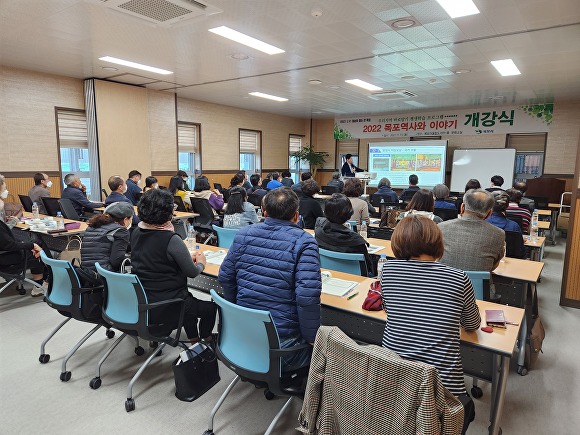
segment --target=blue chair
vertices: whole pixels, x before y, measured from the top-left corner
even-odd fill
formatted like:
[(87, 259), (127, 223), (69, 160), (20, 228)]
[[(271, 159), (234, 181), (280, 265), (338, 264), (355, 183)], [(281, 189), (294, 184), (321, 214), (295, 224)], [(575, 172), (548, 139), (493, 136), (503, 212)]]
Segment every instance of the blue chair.
[(476, 300), (489, 300), (490, 296), (490, 272), (478, 271), (467, 271), (465, 272), (471, 280), (474, 290)]
[[(124, 333), (111, 346), (99, 361), (97, 366), (96, 377), (91, 380), (89, 385), (93, 389), (99, 388), (101, 384), (100, 369), (105, 360), (125, 336), (129, 335), (160, 344), (140, 367), (131, 380), (128, 386), (125, 408), (127, 412), (133, 411), (135, 407), (132, 391), (133, 386), (155, 356), (160, 355), (166, 344), (174, 347), (179, 346), (188, 349), (185, 345), (179, 342), (179, 338), (183, 322), (185, 306), (183, 299), (177, 298), (154, 303), (149, 303), (144, 289), (138, 277), (133, 274), (122, 274), (106, 270), (96, 263), (97, 272), (105, 279), (105, 301), (102, 314), (104, 320)], [(181, 310), (177, 325), (165, 325), (151, 324), (148, 319), (151, 310), (161, 307), (165, 307), (172, 304), (181, 304)], [(169, 336), (174, 329), (178, 330), (175, 338)]]
[(348, 253), (344, 253), (327, 250), (328, 249), (319, 248), (320, 260), (321, 269), (322, 268), (358, 275), (364, 276), (363, 267), (366, 271), (365, 259), (364, 254)]
[(352, 231), (357, 232), (357, 221), (355, 220), (348, 220), (347, 222), (350, 226), (352, 230)]
[(66, 317), (45, 339), (41, 345), (41, 353), (39, 360), (43, 365), (49, 361), (50, 355), (45, 353), (45, 347), (47, 343), (69, 320), (73, 319), (95, 325), (68, 353), (63, 360), (61, 369), (60, 380), (67, 383), (71, 377), (71, 372), (66, 369), (67, 362), (89, 337), (93, 335), (97, 330), (103, 326), (107, 328), (107, 337), (112, 338), (115, 333), (110, 330), (110, 325), (104, 321), (100, 315), (100, 310), (90, 310), (89, 304), (90, 299), (82, 296), (86, 294), (101, 291), (103, 287), (97, 287), (83, 288), (73, 266), (67, 261), (50, 258), (41, 250), (41, 258), (45, 265), (50, 268), (49, 286), (45, 298), (45, 302), (61, 314)]
[(227, 301), (218, 295), (214, 290), (210, 290), (211, 295), (214, 301), (218, 306), (220, 317), (218, 342), (215, 349), (218, 359), (234, 372), (236, 376), (226, 389), (214, 407), (209, 417), (208, 428), (203, 435), (213, 435), (213, 422), (215, 415), (227, 396), (240, 379), (250, 382), (259, 387), (266, 387), (265, 395), (268, 400), (272, 399), (275, 395), (290, 397), (269, 425), (265, 435), (271, 434), (276, 424), (295, 396), (303, 396), (304, 392), (301, 385), (308, 372), (308, 367), (289, 372), (282, 373), (281, 357), (311, 347), (308, 343), (281, 350), (277, 330), (271, 315), (268, 311), (258, 310), (242, 307)]
[(229, 249), (233, 241), (235, 236), (240, 229), (223, 228), (212, 224), (213, 230), (217, 233), (217, 237), (218, 247), (228, 248)]

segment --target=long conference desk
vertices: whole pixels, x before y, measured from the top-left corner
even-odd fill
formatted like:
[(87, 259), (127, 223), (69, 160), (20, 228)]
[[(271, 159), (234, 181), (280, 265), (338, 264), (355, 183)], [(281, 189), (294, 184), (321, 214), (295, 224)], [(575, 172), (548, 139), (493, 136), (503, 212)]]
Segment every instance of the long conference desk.
[[(484, 301), (477, 301), (482, 320), (482, 326), (485, 326), (485, 309), (502, 309), (508, 320), (522, 326), (508, 325), (506, 329), (494, 329), (494, 333), (486, 333), (480, 330), (468, 332), (461, 330), (461, 352), (464, 371), (466, 375), (491, 382), (492, 388), (489, 434), (494, 435), (499, 433), (509, 371), (509, 364), (521, 329), (525, 328), (524, 322), (525, 318), (523, 309), (515, 307), (495, 304)], [(325, 294), (321, 294), (321, 321), (323, 325), (338, 326), (353, 339), (368, 343), (380, 345), (385, 327), (386, 315), (385, 311), (366, 311), (361, 308), (371, 283), (376, 279), (334, 271), (330, 271), (333, 277), (358, 282), (358, 286), (349, 293), (353, 298), (333, 296)], [(217, 277), (220, 267), (219, 260), (228, 250), (224, 248), (206, 245), (198, 245), (201, 252), (211, 252), (204, 273), (189, 281), (190, 288), (206, 292), (212, 289), (222, 292)], [(524, 263), (538, 263), (514, 259), (506, 259), (498, 273), (530, 280), (536, 270), (518, 269)], [(370, 243), (375, 244), (384, 243), (385, 254), (392, 256), (389, 240), (373, 239)], [(222, 255), (214, 254), (222, 250)]]

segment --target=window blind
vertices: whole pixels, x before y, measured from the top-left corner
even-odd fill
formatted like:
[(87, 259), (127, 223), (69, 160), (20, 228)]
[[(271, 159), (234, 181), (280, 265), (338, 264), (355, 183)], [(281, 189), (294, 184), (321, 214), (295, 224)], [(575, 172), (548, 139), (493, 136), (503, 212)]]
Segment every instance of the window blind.
[(57, 111), (59, 141), (62, 147), (71, 148), (88, 148), (87, 129), (87, 124), (85, 112), (59, 109)]
[(240, 153), (254, 153), (258, 152), (259, 144), (259, 132), (246, 130), (240, 130)]
[(292, 154), (292, 153), (300, 151), (302, 147), (302, 136), (298, 136), (290, 135), (289, 140), (289, 153)]
[(339, 152), (338, 153), (339, 155), (350, 154), (358, 155), (359, 151), (359, 141), (357, 140), (341, 140), (343, 141), (339, 141), (338, 148)]
[(183, 123), (178, 123), (178, 147), (180, 152), (187, 152), (198, 153), (198, 133), (196, 125)]

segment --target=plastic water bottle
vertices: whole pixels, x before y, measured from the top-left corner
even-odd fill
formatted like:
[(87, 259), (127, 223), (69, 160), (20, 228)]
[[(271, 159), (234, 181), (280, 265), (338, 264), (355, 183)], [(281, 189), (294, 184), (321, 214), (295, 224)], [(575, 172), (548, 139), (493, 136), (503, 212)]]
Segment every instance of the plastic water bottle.
[(534, 208), (534, 211), (532, 215), (531, 227), (530, 232), (530, 238), (532, 242), (537, 242), (538, 240), (538, 210)]
[(189, 225), (187, 235), (187, 244), (189, 249), (192, 250), (194, 247), (196, 243), (196, 232), (193, 226), (194, 225)]
[(39, 208), (37, 203), (35, 201), (32, 206), (32, 211), (33, 219), (37, 220), (38, 218), (39, 220)]
[(367, 238), (367, 223), (363, 221), (361, 224), (359, 232), (359, 235), (365, 239)]
[(381, 255), (378, 261), (377, 268), (377, 276), (380, 281), (382, 275), (382, 271), (383, 267), (387, 260), (385, 254), (381, 254)]
[(258, 208), (256, 212), (257, 214), (258, 220), (261, 221), (263, 217), (262, 215), (262, 211), (261, 208)]
[(57, 211), (56, 222), (56, 229), (58, 230), (65, 229), (64, 222), (64, 220), (60, 211), (58, 213)]

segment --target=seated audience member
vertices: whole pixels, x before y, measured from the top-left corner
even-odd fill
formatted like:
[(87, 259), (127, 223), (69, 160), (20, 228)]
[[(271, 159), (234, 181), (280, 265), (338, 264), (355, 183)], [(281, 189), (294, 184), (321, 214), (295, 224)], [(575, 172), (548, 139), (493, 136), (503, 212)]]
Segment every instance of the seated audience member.
[(364, 170), (355, 166), (353, 162), (353, 158), (352, 154), (346, 154), (345, 157), (345, 161), (341, 169), (341, 175), (344, 177), (355, 177), (355, 173), (358, 172), (364, 172)]
[[(304, 343), (313, 344), (320, 322), (320, 305), (321, 283), (320, 266), (317, 243), (313, 237), (296, 225), (299, 220), (297, 195), (290, 189), (282, 188), (268, 192), (263, 201), (265, 218), (265, 222), (247, 226), (239, 230), (220, 268), (218, 279), (223, 289), (224, 298), (243, 307), (269, 311), (275, 323), (282, 349)], [(283, 367), (288, 370), (308, 365), (310, 360), (311, 348), (283, 358)]]
[(71, 201), (74, 208), (81, 217), (85, 212), (92, 213), (94, 208), (104, 207), (104, 204), (100, 202), (92, 202), (88, 200), (85, 192), (86, 188), (82, 183), (79, 177), (72, 173), (65, 175), (64, 182), (67, 187), (63, 191), (61, 197), (68, 199)]
[(363, 191), (362, 183), (359, 179), (352, 177), (346, 179), (343, 193), (349, 198), (353, 209), (353, 213), (349, 220), (356, 221), (357, 226), (360, 226), (363, 221), (369, 225), (370, 223), (368, 203), (365, 201), (359, 198)]
[(506, 192), (509, 196), (509, 203), (508, 207), (506, 211), (506, 217), (520, 217), (522, 220), (522, 229), (524, 233), (528, 234), (531, 221), (531, 214), (528, 208), (521, 207), (522, 193), (518, 190), (514, 188), (509, 188)]
[(191, 205), (191, 198), (200, 198), (207, 199), (214, 213), (214, 217), (217, 217), (217, 212), (223, 209), (224, 205), (224, 196), (216, 189), (211, 190), (209, 182), (206, 177), (198, 177), (195, 181), (194, 191), (191, 191), (187, 193), (185, 201), (187, 204)]
[(281, 177), (279, 173), (278, 172), (274, 172), (273, 174), (272, 172), (272, 177), (271, 181), (269, 181), (267, 185), (267, 189), (272, 190), (284, 186), (281, 182)]
[(180, 177), (183, 181), (182, 187), (183, 185), (183, 190), (188, 191), (190, 191), (191, 190), (189, 186), (188, 185), (188, 181), (189, 177), (187, 173), (185, 171), (181, 170), (179, 170), (176, 175), (178, 177)]
[(315, 225), (315, 237), (319, 247), (325, 249), (337, 252), (350, 253), (360, 253), (365, 255), (365, 270), (361, 272), (364, 275), (374, 274), (373, 267), (373, 263), (367, 249), (368, 244), (362, 236), (352, 230), (349, 224), (347, 227), (345, 224), (351, 217), (353, 210), (349, 199), (344, 194), (336, 193), (324, 202), (324, 217), (318, 218)]
[(524, 197), (527, 190), (527, 183), (523, 181), (513, 182), (513, 188), (520, 191), (522, 194), (522, 198), (519, 204), (522, 207), (527, 207), (531, 213), (535, 208), (535, 201), (529, 198)]
[(283, 186), (287, 187), (291, 187), (294, 183), (294, 181), (292, 180), (290, 171), (286, 170), (281, 173), (282, 177), (281, 182)]
[[(0, 269), (9, 273), (13, 272), (18, 273), (22, 269), (25, 259), (27, 259), (27, 266), (30, 270), (33, 280), (41, 285), (47, 286), (44, 282), (44, 266), (39, 258), (42, 248), (37, 244), (30, 241), (20, 241), (15, 238), (12, 229), (19, 220), (15, 217), (11, 216), (6, 216), (4, 200), (8, 197), (8, 191), (4, 176), (0, 174)], [(35, 297), (44, 295), (44, 291), (35, 286), (31, 292), (31, 296)]]
[(409, 201), (413, 196), (419, 189), (418, 182), (418, 176), (415, 174), (411, 174), (409, 177), (409, 187), (403, 191), (399, 197), (399, 200), (404, 201)]
[(490, 187), (485, 189), (489, 192), (499, 191), (503, 191), (504, 190), (500, 187), (503, 185), (504, 181), (503, 177), (499, 175), (495, 175), (491, 177), (491, 185)]
[(338, 193), (342, 193), (344, 187), (344, 183), (341, 179), (340, 181), (340, 176), (341, 176), (339, 172), (335, 172), (330, 180), (328, 181), (327, 186), (330, 186), (338, 188)]
[(429, 218), (438, 224), (442, 222), (442, 219), (438, 216), (434, 214), (434, 200), (433, 195), (428, 189), (419, 189), (414, 195), (403, 213), (399, 214), (397, 220), (399, 221), (410, 215), (420, 215)]
[(519, 241), (520, 247), (518, 251), (522, 253), (525, 252), (523, 237), (521, 237), (522, 231), (520, 227), (517, 223), (506, 218), (506, 212), (509, 202), (509, 195), (503, 191), (497, 191), (492, 193), (495, 202), (491, 216), (486, 219), (486, 221), (499, 228), (504, 231), (511, 231), (520, 234)]
[[(189, 252), (183, 241), (175, 232), (172, 224), (173, 208), (173, 196), (165, 190), (153, 189), (144, 194), (138, 206), (138, 211), (141, 221), (131, 235), (132, 263), (133, 273), (137, 275), (145, 290), (149, 304), (177, 298), (185, 300), (184, 327), (189, 342), (196, 343), (201, 338), (210, 342), (217, 312), (215, 304), (195, 298), (188, 290), (187, 279), (197, 277), (204, 269), (207, 260), (201, 251)], [(151, 324), (164, 324), (177, 327), (181, 308), (181, 304), (173, 304), (150, 311), (149, 320)]]
[(186, 199), (187, 193), (185, 189), (185, 184), (182, 177), (176, 175), (171, 178), (168, 188), (169, 192), (174, 196), (180, 196), (184, 202), (190, 205)]
[(465, 193), (460, 211), (460, 218), (448, 220), (439, 224), (443, 236), (445, 251), (440, 261), (449, 266), (466, 271), (492, 271), (497, 267), (504, 254), (505, 232), (484, 220), (491, 215), (494, 202), (490, 192), (480, 189), (471, 189)]
[(465, 192), (472, 189), (481, 189), (481, 185), (479, 181), (476, 179), (470, 179), (466, 184), (465, 188)]
[[(111, 192), (105, 200), (105, 206), (108, 206), (114, 203), (119, 202), (124, 202), (133, 205), (130, 200), (123, 194), (127, 192), (127, 185), (125, 181), (119, 176), (111, 176), (108, 180), (108, 185), (111, 190)], [(137, 225), (140, 219), (133, 213), (132, 224)]]
[(432, 192), (435, 197), (434, 209), (435, 208), (452, 209), (456, 209), (455, 203), (450, 202), (444, 200), (449, 197), (449, 193), (450, 193), (449, 189), (446, 185), (442, 184), (438, 184), (433, 188)]
[(238, 171), (236, 175), (237, 175), (243, 179), (243, 183), (242, 187), (247, 190), (251, 188), (252, 186), (250, 182), (249, 183), (248, 178), (245, 170), (242, 170)]
[(242, 187), (244, 183), (244, 179), (243, 176), (238, 173), (231, 178), (230, 185), (223, 193), (225, 202), (228, 202), (230, 193), (230, 190), (234, 187)]
[(39, 213), (43, 214), (47, 214), (41, 199), (43, 197), (51, 197), (50, 191), (48, 189), (52, 186), (52, 182), (49, 178), (47, 174), (43, 173), (35, 173), (33, 177), (35, 185), (29, 190), (28, 195), (33, 203), (36, 202), (39, 208)]
[(224, 228), (241, 228), (250, 224), (259, 222), (259, 220), (254, 207), (251, 203), (247, 202), (247, 194), (245, 189), (241, 186), (231, 187), (227, 207), (224, 212), (223, 225)]
[(384, 177), (379, 180), (377, 191), (373, 195), (383, 197), (384, 202), (398, 203), (397, 195), (391, 188), (391, 183), (389, 179)]
[(128, 174), (128, 178), (126, 181), (126, 188), (125, 195), (130, 201), (133, 205), (137, 205), (138, 202), (141, 196), (142, 191), (139, 185), (141, 181), (142, 174), (137, 170), (133, 170)]
[(299, 199), (302, 195), (302, 186), (305, 181), (312, 178), (312, 174), (309, 172), (303, 172), (301, 175), (301, 181), (292, 185), (291, 188), (297, 195)]
[(261, 185), (262, 189), (266, 190), (270, 190), (267, 186), (270, 181), (272, 181), (272, 173), (268, 173), (266, 177), (266, 178), (263, 179)]
[(96, 272), (95, 263), (97, 262), (104, 268), (108, 270), (118, 272), (120, 269), (129, 247), (129, 232), (134, 214), (133, 206), (128, 202), (116, 202), (106, 207), (103, 213), (94, 216), (89, 220), (87, 228), (83, 236), (83, 242), (81, 248), (81, 266)]
[(263, 197), (267, 192), (262, 186), (262, 180), (260, 175), (258, 174), (254, 174), (250, 177), (250, 181), (252, 185), (252, 187), (251, 188), (247, 190), (248, 195), (253, 194)]
[(465, 416), (462, 434), (466, 431), (475, 414), (474, 404), (465, 388), (460, 351), (460, 327), (472, 332), (480, 327), (481, 320), (470, 278), (464, 272), (437, 262), (444, 252), (443, 238), (439, 226), (423, 216), (411, 215), (399, 223), (392, 236), (391, 245), (396, 259), (387, 261), (382, 269), (381, 290), (384, 309), (388, 314), (382, 342), (383, 346), (395, 352), (401, 357), (431, 365), (437, 368), (444, 387), (461, 401), (465, 409)]
[(150, 176), (145, 178), (145, 186), (143, 189), (143, 193), (144, 193), (151, 189), (158, 189), (159, 187), (158, 181), (156, 177), (152, 176)]
[(314, 179), (309, 179), (303, 183), (302, 190), (303, 194), (299, 200), (299, 213), (303, 220), (304, 229), (314, 229), (315, 223), (317, 218), (324, 216), (320, 202), (312, 197), (319, 192), (319, 187)]

